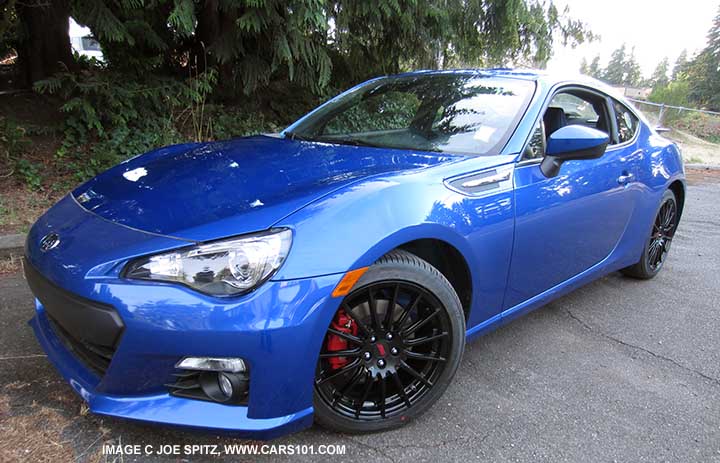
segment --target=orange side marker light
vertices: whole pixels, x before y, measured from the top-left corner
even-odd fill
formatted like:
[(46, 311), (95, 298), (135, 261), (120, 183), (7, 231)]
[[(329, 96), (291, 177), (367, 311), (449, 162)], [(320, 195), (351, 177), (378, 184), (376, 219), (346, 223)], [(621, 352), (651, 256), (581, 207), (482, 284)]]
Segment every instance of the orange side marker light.
[(332, 297), (338, 297), (347, 295), (355, 284), (368, 269), (370, 267), (365, 267), (357, 269), (350, 271), (348, 271), (334, 289), (332, 293)]

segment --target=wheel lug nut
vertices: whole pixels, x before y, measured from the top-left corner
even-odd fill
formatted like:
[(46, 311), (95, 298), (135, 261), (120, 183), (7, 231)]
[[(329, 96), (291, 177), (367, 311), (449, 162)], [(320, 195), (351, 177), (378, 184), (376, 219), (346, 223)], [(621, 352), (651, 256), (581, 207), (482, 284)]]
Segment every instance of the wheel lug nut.
[(365, 360), (370, 360), (372, 356), (370, 352), (365, 352), (364, 355), (363, 354)]
[(392, 355), (397, 355), (399, 351), (398, 350), (396, 347), (392, 347), (390, 351)]
[(388, 332), (386, 335), (386, 339), (388, 340), (392, 340), (393, 338), (393, 337), (392, 333)]
[(377, 363), (378, 367), (383, 368), (385, 367), (386, 363), (383, 359), (379, 359)]

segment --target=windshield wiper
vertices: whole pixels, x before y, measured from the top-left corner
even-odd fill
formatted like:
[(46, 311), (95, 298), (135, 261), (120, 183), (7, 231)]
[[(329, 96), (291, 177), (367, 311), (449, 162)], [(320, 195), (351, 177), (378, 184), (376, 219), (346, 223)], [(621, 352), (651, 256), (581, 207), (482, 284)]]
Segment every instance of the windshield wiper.
[(341, 144), (359, 146), (378, 147), (382, 147), (384, 146), (363, 140), (354, 138), (339, 138), (321, 137), (315, 138), (302, 135), (292, 132), (285, 132), (285, 138), (293, 140), (317, 142)]
[(356, 146), (379, 147), (383, 147), (385, 146), (369, 142), (361, 139), (351, 138), (320, 138), (315, 140), (317, 141), (331, 143), (343, 144)]
[(317, 141), (317, 140), (310, 137), (309, 137), (292, 132), (286, 131), (284, 134), (286, 139), (287, 138), (294, 141), (294, 140), (305, 141)]

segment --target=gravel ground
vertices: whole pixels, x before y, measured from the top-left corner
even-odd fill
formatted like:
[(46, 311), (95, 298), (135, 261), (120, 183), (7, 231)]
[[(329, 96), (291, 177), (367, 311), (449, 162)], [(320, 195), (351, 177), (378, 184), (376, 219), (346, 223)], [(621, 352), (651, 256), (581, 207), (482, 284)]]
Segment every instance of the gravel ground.
[[(449, 390), (430, 412), (398, 431), (362, 436), (345, 436), (316, 428), (272, 442), (276, 444), (345, 444), (345, 456), (274, 456), (265, 459), (307, 461), (423, 461), (450, 460), (607, 462), (720, 461), (720, 314), (718, 310), (720, 245), (720, 175), (708, 174), (692, 178), (685, 213), (665, 270), (653, 281), (639, 282), (613, 273), (469, 345), (459, 372)], [(43, 461), (175, 461), (202, 457), (127, 455), (122, 458), (103, 455), (102, 444), (151, 445), (155, 451), (163, 444), (240, 444), (241, 440), (179, 431), (93, 416), (49, 364), (25, 323), (32, 315), (31, 295), (20, 275), (16, 273), (0, 278), (0, 446), (0, 461), (26, 460)], [(225, 455), (217, 459), (239, 460)]]

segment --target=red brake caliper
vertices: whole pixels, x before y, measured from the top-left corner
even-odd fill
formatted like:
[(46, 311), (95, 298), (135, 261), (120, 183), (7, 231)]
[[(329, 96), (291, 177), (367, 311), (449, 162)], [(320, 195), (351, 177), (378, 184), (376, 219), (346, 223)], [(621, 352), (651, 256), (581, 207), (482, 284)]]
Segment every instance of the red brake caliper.
[[(336, 330), (348, 334), (357, 335), (357, 326), (352, 319), (347, 315), (343, 309), (340, 309), (337, 313), (335, 318), (331, 324), (331, 327)], [(340, 351), (348, 349), (348, 341), (338, 335), (330, 334), (327, 338), (327, 351), (331, 352)], [(331, 357), (328, 359), (331, 369), (335, 370), (341, 368), (349, 363), (349, 360), (345, 357)]]

